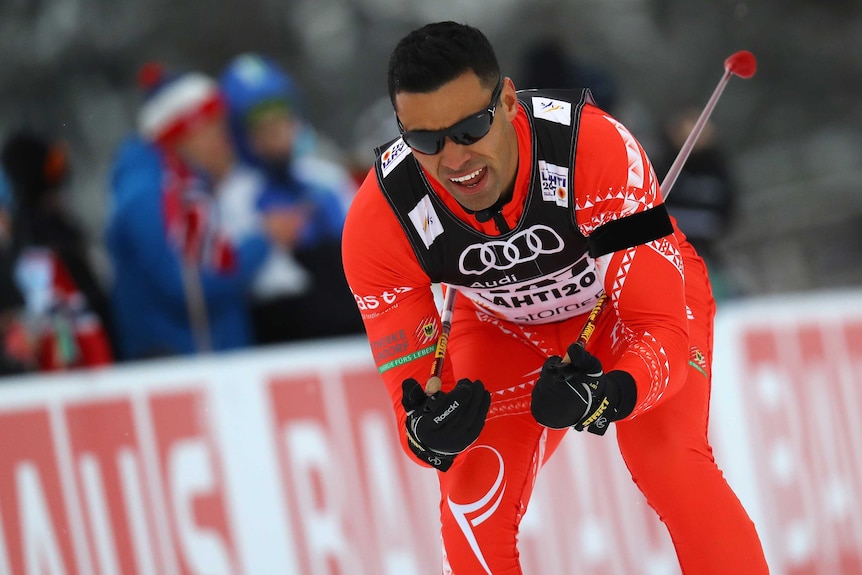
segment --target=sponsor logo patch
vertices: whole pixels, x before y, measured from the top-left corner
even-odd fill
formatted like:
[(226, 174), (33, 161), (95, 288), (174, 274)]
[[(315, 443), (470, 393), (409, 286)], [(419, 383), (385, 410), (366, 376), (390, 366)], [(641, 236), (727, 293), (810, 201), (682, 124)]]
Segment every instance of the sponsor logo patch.
[(568, 168), (548, 163), (541, 159), (538, 164), (543, 200), (549, 202), (553, 202), (562, 207), (568, 207)]
[(401, 330), (387, 335), (377, 340), (371, 341), (371, 347), (375, 362), (379, 364), (405, 354), (408, 350), (409, 342), (404, 330)]
[(385, 291), (380, 294), (364, 295), (353, 293), (354, 298), (361, 315), (365, 319), (372, 319), (381, 315), (398, 306), (398, 296), (413, 289), (409, 287), (396, 287)]
[(443, 227), (437, 215), (429, 195), (426, 194), (414, 208), (408, 214), (411, 221), (425, 244), (426, 248), (430, 248), (431, 245), (438, 236), (443, 233)]
[(602, 288), (594, 261), (585, 254), (579, 261), (558, 271), (547, 273), (528, 279), (510, 281), (511, 274), (506, 276), (498, 283), (477, 281), (461, 288), (462, 293), (475, 303), (495, 316), (522, 324), (540, 324), (567, 318), (580, 314), (592, 308)]
[(702, 373), (705, 377), (709, 377), (709, 366), (705, 356), (696, 346), (692, 346), (690, 349), (689, 365)]
[(548, 226), (541, 224), (537, 224), (524, 230), (505, 240), (495, 240), (469, 245), (461, 254), (459, 260), (459, 268), (462, 273), (468, 275), (481, 275), (491, 270), (506, 271), (516, 265), (535, 260), (539, 255), (556, 253), (563, 250), (565, 246), (564, 242), (557, 232)]
[(568, 126), (571, 125), (571, 103), (549, 98), (537, 97), (533, 97), (532, 102), (535, 117)]
[(405, 355), (383, 364), (378, 367), (378, 372), (381, 374), (389, 370), (404, 364), (414, 361), (435, 352), (436, 345), (431, 345), (423, 349)]
[(382, 175), (384, 178), (406, 157), (411, 153), (409, 146), (408, 147), (400, 137), (381, 155), (381, 167)]

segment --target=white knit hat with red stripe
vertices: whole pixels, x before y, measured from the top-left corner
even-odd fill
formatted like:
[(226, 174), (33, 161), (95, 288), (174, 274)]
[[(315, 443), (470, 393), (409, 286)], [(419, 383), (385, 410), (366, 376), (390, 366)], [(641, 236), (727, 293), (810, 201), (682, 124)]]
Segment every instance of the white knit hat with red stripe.
[(225, 111), (224, 103), (216, 82), (204, 74), (196, 72), (188, 72), (172, 75), (166, 74), (162, 66), (154, 63), (148, 63), (139, 71), (138, 79), (145, 92), (145, 99), (138, 114), (138, 125), (141, 135), (145, 138), (161, 144), (169, 144), (175, 142), (201, 121), (224, 115)]

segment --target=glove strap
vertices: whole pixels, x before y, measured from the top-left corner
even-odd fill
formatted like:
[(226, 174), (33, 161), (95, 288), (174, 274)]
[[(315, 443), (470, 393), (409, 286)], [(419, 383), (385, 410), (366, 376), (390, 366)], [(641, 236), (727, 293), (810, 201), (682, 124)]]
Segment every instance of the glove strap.
[(417, 458), (442, 472), (447, 471), (451, 466), (454, 460), (454, 455), (445, 455), (432, 450), (423, 446), (410, 427), (409, 418), (406, 427), (407, 442), (411, 450)]
[(599, 404), (574, 428), (579, 431), (585, 428), (590, 432), (597, 435), (604, 435), (612, 421), (616, 421), (627, 417), (634, 409), (637, 397), (637, 391), (635, 381), (629, 373), (619, 370), (615, 370), (605, 374), (604, 379), (605, 386), (604, 396), (600, 398)]

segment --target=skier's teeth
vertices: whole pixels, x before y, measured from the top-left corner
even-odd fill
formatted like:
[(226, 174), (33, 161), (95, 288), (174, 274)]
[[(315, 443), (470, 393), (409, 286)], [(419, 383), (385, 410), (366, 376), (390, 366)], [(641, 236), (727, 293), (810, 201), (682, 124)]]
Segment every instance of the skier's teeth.
[(451, 178), (450, 181), (457, 183), (464, 183), (476, 177), (481, 173), (481, 169), (474, 172), (464, 176), (456, 178)]

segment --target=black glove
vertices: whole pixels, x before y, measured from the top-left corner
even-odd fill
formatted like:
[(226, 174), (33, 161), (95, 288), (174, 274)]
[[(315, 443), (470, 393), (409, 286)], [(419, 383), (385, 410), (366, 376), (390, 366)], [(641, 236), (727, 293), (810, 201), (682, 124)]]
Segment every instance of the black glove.
[(634, 379), (625, 371), (613, 371), (604, 375), (600, 361), (579, 345), (573, 344), (567, 349), (571, 363), (563, 363), (560, 356), (551, 356), (546, 360), (532, 393), (531, 411), (537, 422), (549, 428), (558, 429), (572, 426), (578, 431), (587, 430), (600, 436), (606, 432), (610, 422), (624, 418), (633, 410), (637, 395)]
[(463, 451), (477, 439), (484, 425), (490, 404), (490, 393), (486, 391), (481, 381), (477, 380), (461, 379), (450, 392), (444, 393), (439, 391), (431, 396), (427, 395), (417, 380), (411, 378), (404, 381), (402, 385), (402, 405), (407, 412), (406, 429), (408, 443), (415, 456), (441, 471), (447, 471), (452, 464), (455, 456)]

